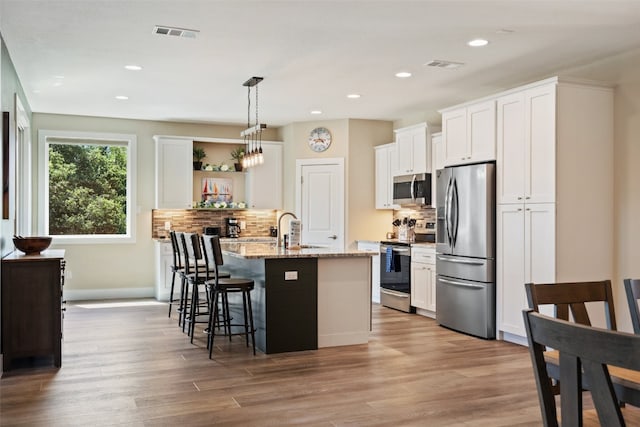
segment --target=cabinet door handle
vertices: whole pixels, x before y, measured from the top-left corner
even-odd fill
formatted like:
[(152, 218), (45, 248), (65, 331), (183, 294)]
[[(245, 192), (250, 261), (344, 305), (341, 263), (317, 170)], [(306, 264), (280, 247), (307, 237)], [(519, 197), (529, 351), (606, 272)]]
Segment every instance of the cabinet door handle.
[(521, 197), (517, 197), (517, 200), (521, 200), (524, 198)]
[(332, 235), (327, 238), (335, 240), (337, 239), (337, 235)]

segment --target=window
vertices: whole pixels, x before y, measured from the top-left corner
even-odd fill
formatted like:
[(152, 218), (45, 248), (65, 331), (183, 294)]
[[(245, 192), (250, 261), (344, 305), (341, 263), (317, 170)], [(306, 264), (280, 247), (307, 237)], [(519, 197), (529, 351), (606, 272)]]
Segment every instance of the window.
[(53, 236), (58, 243), (112, 243), (135, 242), (135, 169), (136, 137), (133, 135), (40, 130), (39, 135), (39, 156), (42, 172), (40, 178), (40, 214), (39, 228), (43, 234)]

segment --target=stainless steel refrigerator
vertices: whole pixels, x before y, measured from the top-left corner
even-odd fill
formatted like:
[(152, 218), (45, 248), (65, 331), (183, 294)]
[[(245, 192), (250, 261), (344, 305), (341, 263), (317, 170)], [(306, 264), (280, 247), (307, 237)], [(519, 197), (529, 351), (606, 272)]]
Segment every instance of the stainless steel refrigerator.
[(495, 251), (495, 163), (483, 163), (445, 168), (436, 172), (437, 185), (436, 274), (436, 319), (439, 324), (448, 328), (476, 336), (491, 339), (495, 338), (496, 320)]

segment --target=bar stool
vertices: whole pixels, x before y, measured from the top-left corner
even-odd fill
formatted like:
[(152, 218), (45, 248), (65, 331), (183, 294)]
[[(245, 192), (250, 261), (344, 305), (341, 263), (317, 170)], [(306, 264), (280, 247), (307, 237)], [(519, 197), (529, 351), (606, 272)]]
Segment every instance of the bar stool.
[(202, 305), (200, 301), (200, 287), (204, 285), (209, 276), (209, 271), (207, 265), (202, 260), (202, 256), (198, 234), (194, 233), (183, 233), (183, 240), (184, 252), (188, 258), (185, 264), (185, 276), (186, 280), (185, 299), (183, 319), (183, 331), (187, 328), (187, 333), (191, 338), (191, 343), (193, 343), (193, 334), (196, 323), (208, 323), (204, 321), (198, 321), (199, 316), (208, 316), (208, 312), (201, 312), (202, 307), (209, 307), (209, 294), (206, 293), (207, 301)]
[[(213, 273), (203, 258), (200, 246), (200, 240), (197, 233), (177, 233), (175, 238), (180, 239), (178, 246), (178, 259), (183, 259), (182, 268), (179, 272), (181, 276), (181, 282), (180, 305), (178, 310), (180, 313), (178, 325), (182, 327), (183, 333), (187, 325), (186, 319), (192, 308), (198, 308), (199, 299), (197, 291), (199, 287), (195, 284), (203, 285), (205, 281), (211, 278)], [(229, 278), (230, 274), (226, 272), (220, 272), (220, 277)], [(192, 304), (194, 295), (198, 299), (196, 305)], [(191, 336), (191, 326), (188, 330)]]
[[(172, 248), (173, 262), (171, 266), (172, 275), (169, 300), (169, 304), (168, 317), (171, 318), (171, 312), (174, 299), (174, 292), (176, 276), (178, 275), (182, 281), (183, 277), (184, 268), (182, 262), (182, 258), (180, 254), (179, 245), (177, 237), (175, 231), (170, 231), (170, 237)], [(177, 312), (181, 312), (180, 308), (178, 308)], [(182, 287), (181, 290), (182, 293)]]
[[(208, 339), (209, 358), (211, 359), (216, 329), (220, 321), (218, 307), (222, 302), (223, 312), (222, 320), (225, 332), (219, 335), (228, 336), (230, 341), (233, 335), (244, 335), (246, 340), (246, 346), (249, 347), (249, 336), (251, 336), (252, 348), (255, 356), (255, 332), (250, 292), (254, 289), (254, 281), (246, 278), (222, 278), (217, 275), (219, 266), (223, 265), (223, 259), (218, 236), (203, 236), (204, 257), (214, 269), (214, 277), (204, 283), (209, 288), (210, 297), (209, 318), (207, 331)], [(244, 324), (231, 324), (228, 295), (232, 293), (240, 293), (242, 296)], [(243, 326), (244, 332), (234, 332), (230, 329), (234, 326)]]

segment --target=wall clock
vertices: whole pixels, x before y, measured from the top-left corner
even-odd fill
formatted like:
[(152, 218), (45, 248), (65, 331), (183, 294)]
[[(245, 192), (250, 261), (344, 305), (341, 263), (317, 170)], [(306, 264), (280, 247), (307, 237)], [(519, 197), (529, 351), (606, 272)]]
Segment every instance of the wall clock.
[(331, 135), (330, 131), (326, 128), (322, 127), (314, 128), (310, 133), (308, 141), (309, 146), (313, 151), (318, 152), (322, 152), (328, 149), (331, 143)]

